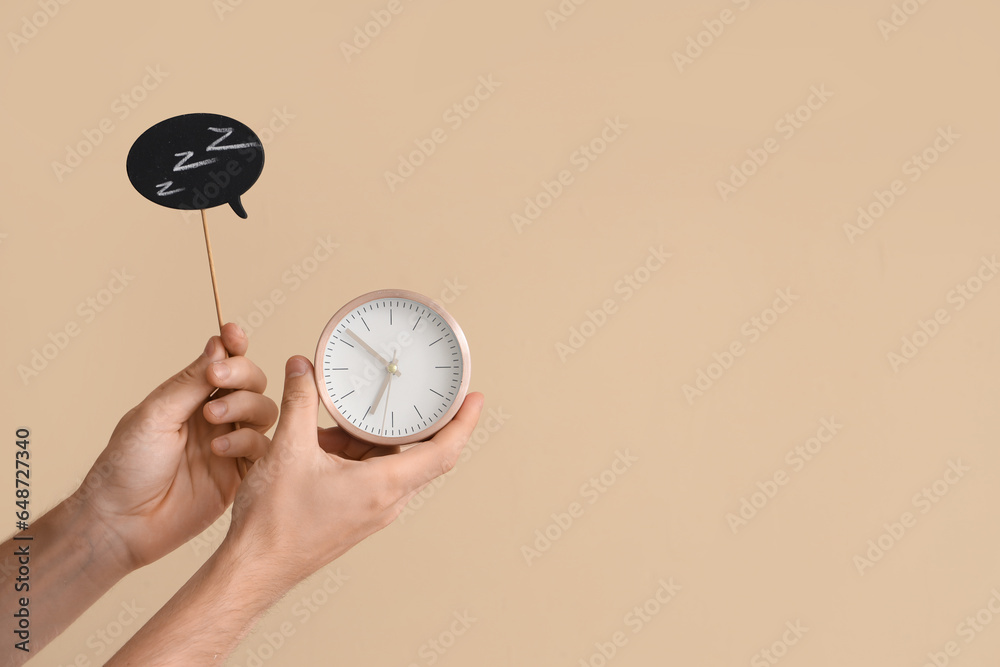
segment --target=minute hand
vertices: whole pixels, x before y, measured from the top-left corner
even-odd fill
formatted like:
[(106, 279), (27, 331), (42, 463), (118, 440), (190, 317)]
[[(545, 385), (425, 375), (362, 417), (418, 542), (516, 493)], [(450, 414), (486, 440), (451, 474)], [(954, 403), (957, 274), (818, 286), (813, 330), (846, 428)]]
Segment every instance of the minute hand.
[[(358, 343), (369, 353), (381, 362), (384, 367), (388, 369), (390, 362), (379, 354), (350, 329), (346, 329), (346, 333)], [(397, 367), (393, 374), (400, 378), (401, 374)]]

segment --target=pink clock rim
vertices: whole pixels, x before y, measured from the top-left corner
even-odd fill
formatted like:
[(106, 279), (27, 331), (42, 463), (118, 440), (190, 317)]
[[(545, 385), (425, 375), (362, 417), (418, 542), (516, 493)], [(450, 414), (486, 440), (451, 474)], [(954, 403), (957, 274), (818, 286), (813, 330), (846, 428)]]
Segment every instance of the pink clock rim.
[[(423, 294), (403, 289), (380, 289), (363, 294), (353, 299), (336, 311), (325, 326), (317, 344), (314, 360), (314, 376), (320, 400), (338, 426), (354, 437), (368, 443), (381, 446), (401, 446), (425, 441), (431, 438), (454, 418), (463, 403), (468, 391), (471, 375), (471, 359), (467, 339), (461, 327), (442, 304)], [(451, 328), (459, 344), (463, 367), (462, 378), (454, 400), (449, 408), (435, 424), (425, 430), (406, 436), (376, 436), (350, 423), (337, 409), (326, 390), (322, 367), (325, 345), (336, 326), (347, 314), (362, 304), (382, 298), (396, 298), (410, 300), (429, 308), (442, 317)]]

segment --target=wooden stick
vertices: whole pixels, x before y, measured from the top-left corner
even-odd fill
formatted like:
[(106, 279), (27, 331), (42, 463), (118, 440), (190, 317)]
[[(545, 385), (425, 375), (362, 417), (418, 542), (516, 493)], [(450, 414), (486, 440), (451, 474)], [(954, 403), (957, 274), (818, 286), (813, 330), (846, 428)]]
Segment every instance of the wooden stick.
[(208, 257), (209, 265), (216, 308), (219, 326), (221, 336), (221, 331), (224, 325), (224, 322), (221, 311), (221, 305), (214, 262), (214, 257), (211, 244), (205, 209), (201, 209), (201, 216)]
[[(210, 271), (219, 327), (221, 335), (224, 322), (221, 310), (221, 305), (214, 262), (214, 256), (212, 250), (205, 209), (201, 209), (201, 216), (208, 257)], [(246, 476), (248, 468), (248, 463), (246, 459), (239, 456), (236, 460), (239, 473), (241, 480)], [(234, 424), (236, 431), (241, 428), (238, 422)], [(228, 358), (228, 352), (226, 354)]]

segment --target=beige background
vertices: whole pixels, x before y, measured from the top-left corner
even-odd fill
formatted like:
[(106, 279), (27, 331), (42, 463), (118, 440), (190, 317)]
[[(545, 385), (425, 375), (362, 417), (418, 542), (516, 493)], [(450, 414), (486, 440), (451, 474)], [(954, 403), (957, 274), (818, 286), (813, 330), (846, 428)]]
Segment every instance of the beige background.
[[(264, 175), (245, 196), (247, 222), (221, 207), (210, 212), (226, 319), (255, 317), (250, 354), (272, 379), (268, 394), (278, 399), (283, 361), (294, 352), (312, 356), (317, 337), (336, 308), (364, 291), (390, 286), (455, 297), (448, 306), (470, 337), (474, 384), (504, 421), (413, 512), (304, 584), (268, 615), (231, 658), (231, 665), (603, 665), (595, 644), (626, 638), (609, 665), (770, 665), (758, 652), (777, 643), (782, 665), (920, 665), (955, 641), (949, 665), (986, 665), (1000, 653), (1000, 622), (986, 606), (1000, 582), (997, 388), (1000, 282), (989, 282), (961, 308), (952, 292), (1000, 249), (996, 186), (1000, 6), (986, 0), (902, 4), (914, 14), (888, 34), (893, 2), (589, 1), (551, 28), (558, 1), (486, 3), (402, 0), (402, 10), (350, 63), (340, 48), (388, 2), (69, 2), (33, 33), (37, 2), (10, 0), (0, 9), (4, 34), (26, 30), (32, 38), (0, 47), (3, 217), (0, 222), (3, 436), (10, 454), (17, 425), (33, 429), (33, 508), (49, 507), (74, 489), (124, 411), (197, 354), (216, 327), (199, 222), (137, 196), (124, 175), (125, 153), (142, 130), (166, 117), (198, 110), (234, 115), (267, 141)], [(225, 518), (197, 541), (124, 580), (35, 661), (44, 665), (100, 664), (164, 603), (222, 539)], [(392, 193), (383, 174), (439, 126), (448, 140)], [(574, 181), (534, 223), (518, 230), (510, 218), (565, 168)], [(716, 184), (771, 137), (780, 149), (725, 202)], [(894, 369), (888, 357), (940, 308), (949, 320), (910, 362)], [(906, 190), (853, 244), (844, 229), (897, 178)], [(736, 340), (745, 351), (704, 394), (689, 402), (682, 391)], [(23, 381), (17, 368), (74, 321), (81, 330), (38, 375)], [(735, 534), (726, 517), (781, 471), (788, 482)], [(565, 362), (556, 349), (608, 298), (618, 310)], [(844, 425), (816, 457), (796, 471), (785, 455), (815, 435), (824, 417)], [(628, 127), (583, 173), (570, 160), (615, 117)], [(790, 290), (798, 301), (753, 343), (742, 327), (771, 305), (777, 290)], [(645, 263), (650, 245), (673, 255), (628, 301), (614, 286)], [(906, 511), (917, 523), (861, 574), (856, 560)], [(655, 594), (661, 578), (682, 588), (638, 633), (625, 615)], [(114, 129), (61, 181), (52, 167), (107, 118)], [(501, 84), (456, 130), (442, 114), (474, 92), (482, 75)], [(89, 323), (77, 309), (123, 269), (135, 278)], [(793, 135), (787, 138), (774, 124), (808, 100), (813, 85), (833, 93)], [(959, 136), (916, 182), (905, 172), (907, 160), (933, 146), (939, 128)], [(725, 9), (732, 22), (680, 71), (674, 59)], [(284, 276), (316, 250), (319, 237), (340, 246), (299, 285)], [(913, 497), (942, 477), (950, 461), (969, 468), (934, 504)], [(635, 461), (603, 494), (581, 488), (627, 452)], [(529, 564), (523, 552), (546, 529), (559, 538)], [(551, 526), (576, 501), (584, 511), (567, 530)], [(269, 318), (252, 315), (276, 289), (284, 299)], [(449, 637), (454, 613), (477, 619), (460, 637)], [(337, 568), (348, 579), (330, 596), (322, 585)], [(0, 476), (0, 500), (12, 506), (12, 474)], [(781, 645), (796, 622), (809, 629), (794, 645)], [(981, 632), (960, 625), (983, 609)], [(304, 615), (303, 597), (324, 601)]]

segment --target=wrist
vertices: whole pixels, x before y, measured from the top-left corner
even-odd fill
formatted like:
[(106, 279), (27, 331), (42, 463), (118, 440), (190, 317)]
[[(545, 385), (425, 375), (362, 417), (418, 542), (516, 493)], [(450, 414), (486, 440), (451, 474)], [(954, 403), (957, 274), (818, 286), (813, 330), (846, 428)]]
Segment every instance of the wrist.
[(59, 531), (68, 537), (83, 551), (93, 555), (87, 562), (98, 568), (99, 572), (89, 573), (95, 578), (111, 580), (111, 585), (141, 566), (134, 558), (120, 534), (105, 518), (89, 499), (89, 490), (81, 487), (52, 510), (53, 519), (64, 526)]
[(258, 619), (290, 589), (285, 573), (252, 545), (228, 536), (191, 578), (132, 638), (107, 665), (117, 667), (121, 665), (141, 665), (153, 667), (198, 664), (216, 664), (225, 660), (251, 630)]
[(292, 589), (306, 576), (301, 573), (302, 568), (295, 557), (296, 550), (284, 547), (263, 531), (248, 530), (234, 523), (213, 556), (219, 566), (268, 583), (267, 587), (280, 596)]

